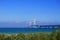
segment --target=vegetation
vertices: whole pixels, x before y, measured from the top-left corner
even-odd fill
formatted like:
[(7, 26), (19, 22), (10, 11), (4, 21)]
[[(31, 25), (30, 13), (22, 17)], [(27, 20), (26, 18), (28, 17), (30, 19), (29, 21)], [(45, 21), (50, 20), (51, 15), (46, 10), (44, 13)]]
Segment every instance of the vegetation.
[(53, 32), (49, 34), (47, 33), (34, 33), (26, 34), (20, 33), (16, 35), (17, 34), (9, 34), (11, 35), (4, 34), (0, 34), (0, 40), (60, 40), (60, 30), (56, 30), (58, 31), (53, 31)]

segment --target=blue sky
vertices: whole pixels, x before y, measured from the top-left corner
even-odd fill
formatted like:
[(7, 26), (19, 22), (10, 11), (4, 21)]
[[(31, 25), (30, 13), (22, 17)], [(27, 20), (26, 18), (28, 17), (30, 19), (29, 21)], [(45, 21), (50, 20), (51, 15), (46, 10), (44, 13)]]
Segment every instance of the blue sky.
[(12, 22), (17, 21), (18, 22), (31, 20), (36, 19), (41, 22), (55, 22), (53, 23), (58, 22), (60, 23), (60, 0), (0, 0), (0, 22)]

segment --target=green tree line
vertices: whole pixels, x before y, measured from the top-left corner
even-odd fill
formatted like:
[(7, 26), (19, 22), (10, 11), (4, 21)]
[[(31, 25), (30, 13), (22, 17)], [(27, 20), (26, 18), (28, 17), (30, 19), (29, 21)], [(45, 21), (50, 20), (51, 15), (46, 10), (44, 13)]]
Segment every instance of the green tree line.
[(21, 33), (17, 34), (9, 34), (11, 35), (4, 34), (0, 34), (0, 40), (60, 40), (60, 30), (55, 30), (57, 31), (54, 31), (50, 33), (33, 33), (25, 34)]

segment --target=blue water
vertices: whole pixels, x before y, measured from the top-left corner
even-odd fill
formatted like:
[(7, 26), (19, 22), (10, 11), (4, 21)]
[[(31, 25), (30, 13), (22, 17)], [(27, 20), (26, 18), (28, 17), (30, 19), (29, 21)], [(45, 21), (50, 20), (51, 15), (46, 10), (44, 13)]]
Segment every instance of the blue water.
[(20, 32), (25, 33), (29, 33), (40, 32), (51, 32), (55, 30), (58, 30), (58, 28), (0, 28), (0, 33), (22, 33)]

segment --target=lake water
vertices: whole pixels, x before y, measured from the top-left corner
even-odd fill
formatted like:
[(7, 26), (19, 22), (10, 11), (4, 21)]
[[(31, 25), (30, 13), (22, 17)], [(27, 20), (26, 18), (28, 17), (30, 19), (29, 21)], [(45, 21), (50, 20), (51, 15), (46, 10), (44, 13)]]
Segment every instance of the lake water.
[(58, 30), (58, 28), (0, 28), (0, 33), (18, 33), (22, 32), (23, 33), (31, 33), (38, 32), (36, 33), (41, 32), (51, 32), (55, 30)]

